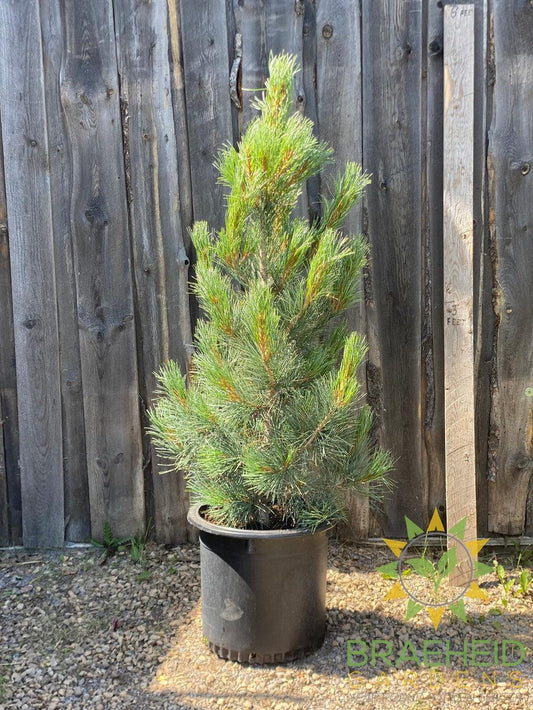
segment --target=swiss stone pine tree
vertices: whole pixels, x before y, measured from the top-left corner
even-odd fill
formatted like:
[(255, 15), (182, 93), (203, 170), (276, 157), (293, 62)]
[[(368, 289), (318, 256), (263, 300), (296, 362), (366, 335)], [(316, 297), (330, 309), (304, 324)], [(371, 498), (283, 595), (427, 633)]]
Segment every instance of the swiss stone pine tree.
[(372, 421), (371, 409), (363, 402), (357, 372), (367, 353), (363, 336), (348, 331), (342, 315), (357, 299), (356, 280), (365, 262), (366, 247), (362, 237), (342, 235), (339, 227), (370, 181), (357, 164), (350, 162), (332, 187), (330, 199), (322, 199), (321, 218), (311, 223), (293, 215), (303, 185), (331, 160), (332, 150), (313, 135), (311, 121), (291, 111), (295, 59), (283, 54), (269, 58), (269, 77), (262, 98), (255, 103), (261, 114), (250, 123), (237, 149), (227, 146), (221, 153), (216, 167), (228, 192), (225, 227), (213, 235), (205, 222), (195, 223), (191, 235), (198, 258), (193, 289), (204, 315), (196, 327), (195, 352), (189, 372), (183, 377), (177, 364), (171, 360), (160, 370), (158, 400), (151, 412), (151, 432), (157, 447), (176, 471), (184, 471), (193, 502), (208, 505), (207, 517), (213, 522), (239, 528), (315, 527), (345, 519), (348, 491), (356, 491), (381, 478), (392, 467), (388, 452), (372, 449), (369, 435)]

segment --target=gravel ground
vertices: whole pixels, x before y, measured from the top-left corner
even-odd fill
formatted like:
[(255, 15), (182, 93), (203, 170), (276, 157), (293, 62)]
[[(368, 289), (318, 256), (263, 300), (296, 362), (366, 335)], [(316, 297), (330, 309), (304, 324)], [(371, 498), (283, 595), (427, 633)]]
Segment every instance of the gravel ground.
[[(283, 666), (255, 667), (222, 660), (210, 653), (202, 641), (198, 547), (190, 544), (171, 550), (149, 545), (139, 563), (125, 550), (103, 563), (95, 549), (49, 554), (12, 551), (0, 553), (0, 710), (27, 710), (63, 708), (130, 709), (226, 708), (328, 709), (363, 706), (366, 710), (409, 709), (461, 709), (477, 705), (490, 708), (519, 710), (533, 707), (533, 589), (526, 596), (511, 596), (507, 608), (501, 604), (502, 587), (493, 573), (482, 578), (482, 585), (491, 601), (467, 600), (468, 624), (446, 613), (435, 632), (425, 609), (409, 622), (405, 622), (406, 600), (382, 601), (394, 583), (374, 571), (378, 565), (394, 560), (389, 550), (367, 546), (356, 546), (330, 541), (328, 584), (328, 633), (323, 648), (312, 656)], [(452, 651), (462, 649), (465, 640), (486, 639), (484, 650), (505, 639), (517, 639), (527, 650), (526, 659), (515, 667), (503, 667), (501, 663), (465, 668), (455, 656), (455, 665), (440, 672), (417, 667), (413, 659), (390, 669), (382, 661), (353, 670), (347, 666), (347, 640), (389, 639), (396, 654), (408, 640), (421, 653), (424, 639), (449, 640)]]

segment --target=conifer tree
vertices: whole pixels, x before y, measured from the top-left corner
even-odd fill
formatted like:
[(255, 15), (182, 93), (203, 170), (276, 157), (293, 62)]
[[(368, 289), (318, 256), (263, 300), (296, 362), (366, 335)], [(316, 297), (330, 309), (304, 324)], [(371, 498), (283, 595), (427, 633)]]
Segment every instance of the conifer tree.
[(189, 373), (184, 377), (173, 360), (160, 369), (158, 400), (151, 412), (151, 433), (158, 448), (176, 471), (184, 471), (193, 501), (207, 505), (210, 521), (239, 528), (315, 527), (345, 518), (348, 491), (357, 490), (369, 483), (381, 481), (392, 465), (388, 452), (371, 448), (371, 409), (363, 402), (357, 372), (367, 353), (363, 336), (349, 332), (341, 315), (357, 300), (356, 280), (365, 262), (366, 246), (362, 237), (343, 235), (338, 228), (370, 180), (356, 163), (350, 163), (331, 189), (332, 197), (322, 200), (321, 218), (311, 223), (293, 215), (303, 185), (332, 159), (332, 150), (313, 135), (311, 120), (291, 111), (295, 59), (285, 54), (269, 57), (269, 76), (263, 97), (255, 102), (260, 114), (249, 125), (237, 149), (229, 145), (222, 150), (217, 165), (221, 181), (228, 189), (225, 227), (213, 236), (205, 222), (196, 222), (191, 233), (198, 260), (193, 288), (204, 315), (195, 329), (195, 351)]

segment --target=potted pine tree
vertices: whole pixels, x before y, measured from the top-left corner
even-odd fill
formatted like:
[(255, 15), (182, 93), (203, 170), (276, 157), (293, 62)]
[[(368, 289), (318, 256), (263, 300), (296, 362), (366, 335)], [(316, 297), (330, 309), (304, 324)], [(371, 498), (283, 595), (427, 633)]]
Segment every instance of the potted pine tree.
[(392, 466), (388, 452), (372, 449), (369, 434), (373, 415), (362, 399), (356, 372), (367, 354), (363, 336), (349, 331), (340, 317), (356, 299), (356, 279), (365, 262), (366, 245), (360, 236), (343, 236), (338, 228), (370, 179), (352, 162), (334, 184), (331, 197), (322, 201), (321, 219), (310, 223), (293, 215), (303, 185), (331, 159), (331, 149), (313, 135), (311, 121), (291, 111), (295, 59), (284, 54), (269, 57), (269, 77), (263, 97), (256, 102), (261, 114), (250, 123), (237, 149), (223, 148), (217, 165), (222, 183), (228, 187), (225, 227), (213, 236), (204, 221), (194, 224), (191, 237), (198, 257), (193, 288), (203, 313), (195, 332), (195, 354), (186, 377), (175, 362), (167, 362), (160, 371), (158, 400), (151, 412), (151, 432), (157, 447), (176, 471), (184, 471), (193, 503), (188, 520), (200, 530), (203, 629), (211, 648), (224, 658), (260, 663), (287, 661), (321, 646), (326, 624), (325, 600), (328, 530), (347, 515), (347, 492), (381, 481)]

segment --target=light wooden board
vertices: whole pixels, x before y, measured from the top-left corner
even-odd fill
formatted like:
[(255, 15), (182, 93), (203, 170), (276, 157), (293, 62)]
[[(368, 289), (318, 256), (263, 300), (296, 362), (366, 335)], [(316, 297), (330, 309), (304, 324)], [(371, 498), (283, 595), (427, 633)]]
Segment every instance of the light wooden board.
[[(141, 390), (146, 408), (151, 406), (156, 384), (154, 374), (169, 358), (176, 359), (185, 373), (192, 344), (188, 295), (188, 256), (185, 250), (180, 212), (180, 194), (178, 182), (178, 151), (172, 106), (172, 90), (167, 29), (167, 9), (165, 3), (138, 4), (135, 0), (127, 0), (116, 7), (115, 18), (124, 138), (127, 149), (127, 180), (139, 332)], [(156, 541), (167, 544), (183, 542), (186, 538), (186, 504), (183, 475), (174, 473), (162, 475), (163, 468), (158, 461), (156, 452), (147, 437), (144, 448), (145, 470), (150, 475), (149, 516), (152, 521)]]
[(112, 6), (110, 0), (96, 0), (90, 3), (66, 3), (64, 11), (65, 44), (61, 78), (61, 98), (72, 155), (72, 194), (69, 202), (77, 294), (92, 536), (102, 538), (104, 524), (108, 521), (114, 534), (119, 536), (137, 534), (144, 529), (144, 497), (133, 297), (123, 152)]
[(16, 356), (23, 521), (23, 539), (26, 546), (54, 547), (62, 545), (64, 538), (62, 429), (58, 331), (49, 173), (49, 163), (39, 10), (38, 0), (0, 3), (0, 104), (10, 241), (10, 255)]
[[(442, 4), (436, 0), (429, 0), (428, 7), (426, 78), (426, 116), (427, 134), (425, 164), (423, 170), (426, 199), (424, 234), (424, 313), (422, 338), (423, 374), (423, 418), (426, 468), (429, 487), (429, 509), (438, 508), (441, 516), (445, 518), (445, 476), (443, 352), (442, 196), (443, 174), (442, 168), (443, 104), (443, 33), (444, 13)], [(474, 346), (476, 414), (477, 523), (479, 536), (487, 534), (486, 513), (487, 488), (486, 481), (488, 415), (490, 400), (490, 375), (493, 341), (489, 250), (487, 242), (488, 222), (485, 218), (486, 130), (486, 66), (487, 4), (482, 0), (476, 0), (474, 22), (475, 41), (474, 112), (474, 327)]]
[(491, 36), (495, 78), (489, 139), (489, 160), (491, 251), (493, 259), (494, 289), (493, 303), (496, 318), (495, 357), (492, 378), (493, 392), (489, 446), (489, 531), (502, 534), (531, 534), (533, 530), (533, 510), (530, 506), (527, 520), (527, 495), (533, 501), (533, 241), (533, 84), (532, 38), (533, 34), (533, 9), (528, 2), (514, 3), (511, 11), (507, 2), (497, 0), (493, 5), (493, 32)]
[(421, 61), (422, 7), (418, 0), (372, 2), (362, 0), (363, 167), (374, 176), (366, 192), (367, 221), (371, 250), (371, 264), (366, 290), (366, 308), (369, 315), (368, 334), (372, 339), (367, 372), (369, 397), (379, 418), (378, 436), (382, 444), (391, 450), (396, 460), (394, 479), (397, 484), (393, 495), (385, 502), (383, 520), (385, 535), (394, 536), (405, 533), (404, 514), (423, 525), (429, 520), (427, 480), (421, 467), (422, 441), (420, 420), (421, 402), (421, 212), (422, 208), (421, 161)]
[(75, 279), (72, 248), (72, 236), (70, 202), (73, 186), (71, 145), (65, 134), (65, 125), (62, 111), (59, 80), (64, 52), (63, 40), (64, 36), (60, 4), (55, 0), (40, 0), (41, 29), (47, 60), (44, 66), (44, 83), (47, 107), (47, 126), (49, 149), (51, 196), (53, 208), (52, 213), (58, 318), (60, 339), (60, 369), (61, 385), (65, 512), (65, 538), (69, 541), (86, 541), (90, 536), (90, 521), (85, 429)]
[[(444, 8), (444, 50), (443, 223), (444, 346), (446, 485), (447, 530), (466, 517), (465, 540), (477, 538), (476, 502), (473, 304), (473, 134), (474, 98), (474, 5), (451, 5)], [(460, 566), (467, 561), (459, 559), (457, 583), (461, 581), (466, 573)]]

